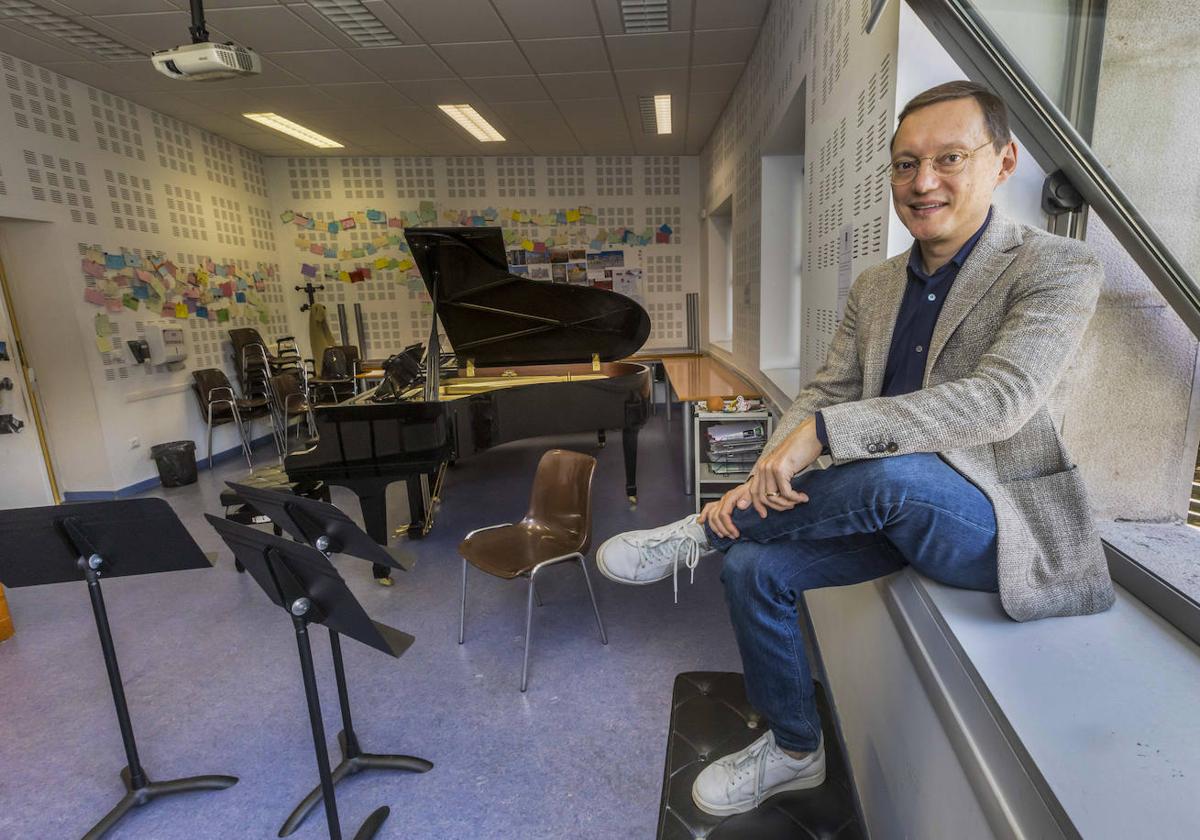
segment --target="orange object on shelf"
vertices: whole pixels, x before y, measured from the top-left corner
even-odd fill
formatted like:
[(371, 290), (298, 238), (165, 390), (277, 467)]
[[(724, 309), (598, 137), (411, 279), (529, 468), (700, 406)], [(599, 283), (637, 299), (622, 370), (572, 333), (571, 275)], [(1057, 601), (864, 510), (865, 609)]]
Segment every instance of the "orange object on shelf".
[(706, 402), (711, 397), (730, 399), (740, 395), (748, 398), (762, 396), (761, 391), (730, 369), (711, 357), (688, 357), (684, 358), (663, 358), (662, 363), (668, 378), (679, 400), (685, 402)]
[(14, 635), (15, 629), (7, 604), (4, 594), (4, 589), (0, 585), (0, 643)]

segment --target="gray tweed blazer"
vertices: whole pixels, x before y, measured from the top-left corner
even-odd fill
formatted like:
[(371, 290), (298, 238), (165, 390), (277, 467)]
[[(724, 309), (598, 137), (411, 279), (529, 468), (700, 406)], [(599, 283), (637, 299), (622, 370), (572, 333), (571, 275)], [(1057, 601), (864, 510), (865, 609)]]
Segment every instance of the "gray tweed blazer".
[(768, 452), (816, 410), (822, 410), (833, 463), (933, 451), (984, 492), (994, 505), (997, 520), (999, 588), (1004, 610), (1017, 621), (1104, 611), (1115, 601), (1102, 544), (1094, 526), (1083, 482), (1055, 427), (1046, 404), (1053, 387), (1074, 356), (1096, 304), (1103, 277), (1103, 267), (1084, 244), (1020, 224), (994, 210), (992, 221), (961, 269), (945, 301), (928, 349), (923, 389), (900, 396), (880, 397), (890, 342), (907, 279), (907, 252), (866, 270), (855, 280), (824, 365), (785, 413), (767, 446)]

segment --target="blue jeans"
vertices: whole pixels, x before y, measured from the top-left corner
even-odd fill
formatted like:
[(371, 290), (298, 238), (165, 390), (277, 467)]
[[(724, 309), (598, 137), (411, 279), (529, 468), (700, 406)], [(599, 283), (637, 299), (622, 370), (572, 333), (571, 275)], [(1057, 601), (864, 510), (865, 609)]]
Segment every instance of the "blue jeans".
[(909, 565), (931, 579), (960, 588), (997, 591), (996, 522), (988, 497), (935, 454), (919, 453), (855, 462), (806, 473), (793, 480), (793, 487), (808, 494), (810, 500), (784, 512), (769, 511), (764, 519), (752, 508), (732, 514), (740, 535), (736, 540), (717, 537), (706, 527), (711, 546), (726, 553), (721, 577), (743, 664), (748, 700), (767, 720), (781, 748), (803, 752), (815, 749), (820, 739), (821, 725), (799, 623), (797, 598), (808, 589), (859, 583), (893, 573)]

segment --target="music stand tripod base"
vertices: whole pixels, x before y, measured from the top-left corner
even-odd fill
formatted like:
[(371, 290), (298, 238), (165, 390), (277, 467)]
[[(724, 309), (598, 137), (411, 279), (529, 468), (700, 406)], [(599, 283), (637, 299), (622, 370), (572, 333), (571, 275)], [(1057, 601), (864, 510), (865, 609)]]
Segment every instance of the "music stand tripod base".
[(201, 791), (213, 791), (225, 789), (237, 783), (237, 777), (222, 775), (206, 775), (182, 778), (163, 782), (154, 782), (146, 779), (143, 768), (141, 784), (135, 788), (131, 776), (131, 769), (127, 766), (121, 770), (120, 777), (127, 791), (125, 795), (105, 817), (83, 836), (83, 840), (99, 840), (125, 816), (132, 809), (146, 804), (156, 798), (173, 794)]

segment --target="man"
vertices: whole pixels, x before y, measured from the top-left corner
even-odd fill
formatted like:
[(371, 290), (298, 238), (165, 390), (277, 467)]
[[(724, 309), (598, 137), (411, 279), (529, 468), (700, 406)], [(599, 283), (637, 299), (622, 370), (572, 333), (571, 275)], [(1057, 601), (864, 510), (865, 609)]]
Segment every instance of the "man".
[[(873, 580), (909, 565), (934, 581), (999, 594), (1004, 609), (1016, 621), (1106, 610), (1115, 599), (1082, 482), (1046, 408), (1047, 398), (1081, 341), (1098, 296), (1103, 269), (1083, 244), (1013, 222), (991, 207), (992, 193), (1017, 167), (1004, 104), (979, 84), (952, 81), (919, 94), (900, 113), (889, 172), (895, 210), (916, 241), (910, 252), (863, 271), (854, 283), (824, 365), (782, 418), (747, 481), (695, 515), (663, 528), (617, 535), (601, 545), (596, 560), (605, 576), (627, 583), (647, 583), (672, 575), (681, 559), (691, 567), (706, 550), (725, 551), (722, 579), (743, 663), (748, 697), (770, 724), (769, 732), (745, 750), (713, 762), (697, 777), (692, 798), (700, 809), (717, 815), (744, 812), (775, 792), (819, 786), (826, 774), (820, 724), (795, 601), (807, 589)], [(805, 472), (825, 449), (835, 466)]]

